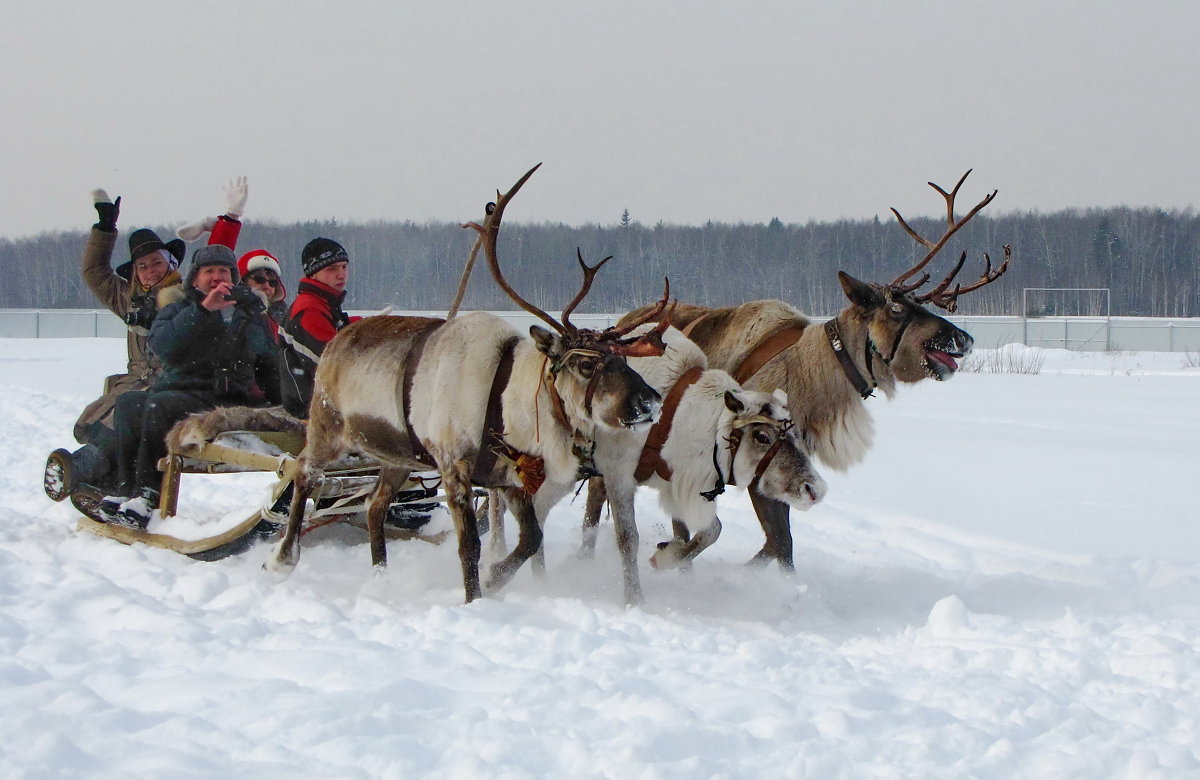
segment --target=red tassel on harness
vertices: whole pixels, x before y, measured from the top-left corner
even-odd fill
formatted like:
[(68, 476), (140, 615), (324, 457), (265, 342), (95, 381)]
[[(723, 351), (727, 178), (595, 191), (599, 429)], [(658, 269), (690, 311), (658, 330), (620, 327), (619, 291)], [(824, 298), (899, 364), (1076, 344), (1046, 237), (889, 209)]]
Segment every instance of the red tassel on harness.
[(517, 458), (515, 464), (516, 473), (521, 482), (523, 488), (527, 494), (534, 495), (545, 481), (546, 477), (543, 458), (522, 453)]

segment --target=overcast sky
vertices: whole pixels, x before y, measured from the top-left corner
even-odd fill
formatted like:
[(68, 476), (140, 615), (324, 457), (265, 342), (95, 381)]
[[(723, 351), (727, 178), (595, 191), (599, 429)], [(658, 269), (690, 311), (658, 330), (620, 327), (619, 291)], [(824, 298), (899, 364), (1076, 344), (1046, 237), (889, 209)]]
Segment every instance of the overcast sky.
[(250, 178), (247, 219), (460, 220), (476, 217), (492, 191), (507, 187), (535, 162), (545, 163), (508, 212), (512, 221), (615, 224), (624, 209), (643, 224), (868, 218), (896, 205), (906, 216), (938, 213), (941, 202), (925, 181), (951, 185), (968, 168), (976, 169), (959, 199), (972, 204), (993, 188), (1000, 190), (991, 212), (1120, 205), (1183, 208), (1200, 204), (1200, 78), (1200, 2), (797, 2), (347, 2), (0, 2), (0, 172), (0, 237), (17, 238), (50, 229), (87, 227), (94, 219), (88, 192), (98, 185), (123, 196), (121, 228), (185, 221), (222, 210), (221, 184), (237, 174)]

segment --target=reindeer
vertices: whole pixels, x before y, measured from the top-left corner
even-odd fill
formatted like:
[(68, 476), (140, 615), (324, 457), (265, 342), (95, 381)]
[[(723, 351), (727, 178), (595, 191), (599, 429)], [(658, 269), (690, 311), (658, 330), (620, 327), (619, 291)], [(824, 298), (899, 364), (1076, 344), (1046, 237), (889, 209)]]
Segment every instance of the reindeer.
[[(1004, 262), (995, 270), (985, 252), (985, 270), (977, 282), (950, 287), (967, 259), (965, 250), (944, 280), (922, 295), (916, 292), (931, 279), (923, 270), (961, 227), (992, 201), (998, 192), (993, 190), (960, 219), (954, 216), (954, 201), (970, 169), (949, 192), (929, 181), (945, 200), (947, 228), (936, 242), (917, 234), (894, 207), (892, 211), (907, 234), (928, 251), (921, 260), (887, 284), (866, 283), (839, 271), (839, 281), (850, 304), (822, 327), (811, 327), (808, 318), (784, 301), (759, 300), (724, 309), (678, 304), (670, 312), (671, 321), (702, 348), (711, 366), (728, 370), (744, 387), (766, 391), (781, 388), (787, 393), (792, 418), (810, 449), (824, 464), (840, 472), (861, 461), (874, 440), (873, 423), (865, 402), (878, 389), (891, 399), (897, 382), (914, 383), (930, 378), (939, 381), (950, 379), (974, 344), (971, 335), (924, 307), (929, 302), (953, 314), (959, 296), (992, 283), (1007, 271), (1012, 249), (1004, 245)], [(793, 547), (787, 504), (751, 489), (750, 496), (767, 540), (751, 562), (777, 561), (784, 570), (794, 570)], [(635, 310), (617, 323), (636, 321), (643, 310)]]
[(746, 485), (802, 511), (821, 501), (827, 486), (811, 464), (792, 425), (785, 395), (742, 389), (725, 370), (707, 369), (707, 361), (699, 347), (672, 327), (662, 334), (666, 349), (663, 356), (632, 358), (629, 364), (665, 398), (661, 417), (649, 431), (608, 432), (597, 443), (597, 463), (608, 453), (608, 465), (600, 467), (603, 477), (590, 480), (584, 527), (584, 553), (590, 556), (594, 552), (596, 526), (605, 497), (613, 504), (615, 518), (625, 505), (632, 511), (633, 491), (639, 483), (657, 489), (662, 505), (672, 519), (675, 538), (658, 544), (650, 563), (657, 569), (688, 567), (693, 559), (716, 540), (722, 530), (714, 501), (727, 485)]
[[(367, 520), (373, 566), (387, 566), (382, 523), (388, 503), (412, 470), (438, 469), (457, 536), (466, 602), (503, 586), (541, 545), (539, 519), (577, 482), (582, 460), (598, 430), (650, 427), (660, 408), (662, 398), (628, 366), (627, 356), (661, 352), (654, 333), (636, 340), (623, 338), (636, 324), (599, 333), (571, 326), (568, 315), (586, 294), (598, 267), (586, 268), (583, 288), (557, 321), (542, 313), (555, 332), (534, 325), (525, 339), (500, 318), (479, 312), (448, 321), (421, 317), (369, 317), (347, 326), (331, 341), (318, 364), (305, 449), (299, 457), (288, 526), (266, 568), (282, 575), (293, 570), (300, 556), (299, 533), (307, 499), (320, 484), (325, 466), (345, 452), (358, 452), (379, 463), (379, 482), (369, 504)], [(501, 488), (519, 523), (519, 541), (512, 553), (492, 567), (481, 587), (479, 572), (480, 542), (471, 493), (472, 483)], [(468, 223), (482, 238), (493, 273), (500, 279), (496, 242), (505, 206), (539, 166), (534, 167), (497, 201), (482, 224)]]

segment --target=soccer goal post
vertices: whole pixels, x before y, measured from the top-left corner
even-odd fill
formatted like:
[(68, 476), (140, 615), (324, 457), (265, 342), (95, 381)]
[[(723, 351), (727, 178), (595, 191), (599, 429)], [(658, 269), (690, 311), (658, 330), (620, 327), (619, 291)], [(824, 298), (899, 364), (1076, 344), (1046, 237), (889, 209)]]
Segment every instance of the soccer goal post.
[(1040, 287), (1022, 289), (1022, 313), (1025, 345), (1083, 351), (1108, 351), (1110, 346), (1111, 300), (1110, 288), (1058, 288)]

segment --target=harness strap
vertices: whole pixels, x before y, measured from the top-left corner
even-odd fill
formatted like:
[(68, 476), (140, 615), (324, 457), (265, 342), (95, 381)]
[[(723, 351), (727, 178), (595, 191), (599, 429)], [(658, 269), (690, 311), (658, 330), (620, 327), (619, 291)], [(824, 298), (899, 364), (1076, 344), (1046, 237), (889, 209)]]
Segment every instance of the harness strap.
[(743, 385), (767, 363), (785, 349), (796, 343), (801, 338), (804, 329), (799, 326), (787, 325), (773, 333), (758, 344), (732, 373), (733, 377), (738, 383)]
[(563, 403), (555, 385), (555, 373), (551, 372), (547, 381), (545, 367), (548, 357), (543, 360), (542, 379), (547, 389), (550, 399), (552, 416), (561, 427), (567, 431), (572, 431), (572, 427), (567, 417)]
[(744, 432), (740, 427), (732, 430), (727, 440), (728, 444), (727, 448), (730, 454), (729, 462), (730, 466), (728, 479), (726, 483), (727, 485), (737, 486), (736, 475), (734, 465)]
[(750, 491), (755, 491), (763, 475), (773, 459), (779, 451), (786, 435), (786, 431), (781, 431), (774, 442), (768, 449), (760, 461), (756, 468), (752, 479), (747, 489)]
[[(866, 381), (853, 362), (840, 335), (836, 318), (827, 321), (823, 327), (829, 344), (840, 364), (847, 379), (863, 399), (873, 396), (874, 384)], [(870, 355), (868, 342), (867, 355), (867, 362), (870, 366)]]
[(411, 409), (411, 394), (414, 375), (428, 338), (437, 327), (444, 323), (439, 320), (422, 329), (415, 337), (414, 341), (405, 360), (402, 393), (402, 405), (405, 424), (410, 434), (411, 444), (414, 457), (417, 461), (431, 467), (436, 466), (435, 461), (416, 436), (412, 434), (412, 427), (410, 415)]
[(703, 373), (703, 368), (697, 366), (686, 371), (676, 382), (668, 393), (662, 405), (659, 419), (652, 427), (642, 451), (634, 474), (636, 482), (643, 482), (656, 472), (663, 480), (670, 481), (672, 472), (661, 456), (661, 450), (669, 436), (672, 423), (679, 404), (686, 390), (700, 378)]

